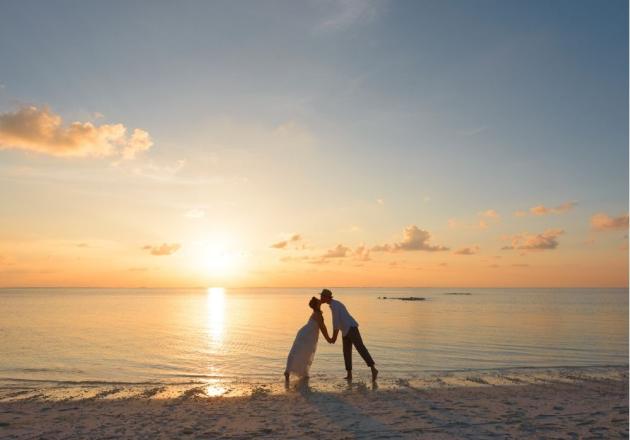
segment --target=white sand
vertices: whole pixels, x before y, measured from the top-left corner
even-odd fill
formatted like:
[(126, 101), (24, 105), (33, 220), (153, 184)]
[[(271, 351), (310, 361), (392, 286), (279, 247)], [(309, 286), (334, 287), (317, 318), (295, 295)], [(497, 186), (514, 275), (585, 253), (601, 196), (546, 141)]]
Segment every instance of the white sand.
[(412, 438), (443, 439), (482, 438), (628, 438), (628, 368), (603, 369), (542, 369), (486, 372), (437, 373), (414, 381), (393, 380), (378, 389), (359, 381), (349, 387), (345, 385), (337, 391), (293, 381), (287, 391), (279, 384), (250, 386), (248, 396), (226, 397), (209, 397), (217, 387), (190, 387), (171, 398), (164, 387), (132, 388), (115, 388), (97, 393), (76, 389), (62, 400), (52, 399), (47, 390), (7, 387), (0, 389), (0, 439), (44, 438), (48, 439), (157, 438)]

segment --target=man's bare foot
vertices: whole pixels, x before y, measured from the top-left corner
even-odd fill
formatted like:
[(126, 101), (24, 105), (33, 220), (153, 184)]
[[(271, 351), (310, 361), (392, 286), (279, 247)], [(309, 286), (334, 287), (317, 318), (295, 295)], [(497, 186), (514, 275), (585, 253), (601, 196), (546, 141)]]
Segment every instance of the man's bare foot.
[(373, 366), (371, 367), (372, 373), (372, 380), (374, 383), (377, 379), (378, 374), (378, 370), (374, 367)]
[(347, 376), (343, 379), (350, 381), (352, 380), (352, 373), (348, 372)]

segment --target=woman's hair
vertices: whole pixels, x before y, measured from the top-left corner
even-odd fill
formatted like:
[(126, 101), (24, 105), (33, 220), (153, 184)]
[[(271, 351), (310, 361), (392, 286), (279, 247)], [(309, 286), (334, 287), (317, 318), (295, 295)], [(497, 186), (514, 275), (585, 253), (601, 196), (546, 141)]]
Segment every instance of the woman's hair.
[(320, 305), (320, 300), (317, 298), (313, 296), (309, 302), (309, 307), (311, 308), (315, 311), (320, 311), (319, 307)]

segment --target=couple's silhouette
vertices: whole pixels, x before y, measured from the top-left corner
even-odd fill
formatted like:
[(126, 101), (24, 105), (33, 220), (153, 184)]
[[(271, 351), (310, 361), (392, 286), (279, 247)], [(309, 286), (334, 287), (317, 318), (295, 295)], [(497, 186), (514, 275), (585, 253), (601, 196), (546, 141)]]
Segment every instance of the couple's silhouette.
[[(334, 299), (331, 291), (323, 288), (319, 299), (313, 296), (309, 302), (312, 313), (307, 323), (298, 331), (288, 356), (285, 374), (287, 382), (292, 373), (301, 377), (308, 377), (310, 368), (313, 362), (320, 331), (328, 343), (335, 344), (340, 331), (342, 335), (344, 363), (347, 374), (346, 379), (352, 380), (352, 347), (353, 345), (372, 371), (372, 380), (376, 381), (378, 373), (375, 363), (363, 342), (358, 328), (359, 324), (350, 314), (344, 304)], [(321, 309), (321, 304), (328, 304), (331, 310), (333, 326), (333, 333), (330, 337), (324, 321)]]

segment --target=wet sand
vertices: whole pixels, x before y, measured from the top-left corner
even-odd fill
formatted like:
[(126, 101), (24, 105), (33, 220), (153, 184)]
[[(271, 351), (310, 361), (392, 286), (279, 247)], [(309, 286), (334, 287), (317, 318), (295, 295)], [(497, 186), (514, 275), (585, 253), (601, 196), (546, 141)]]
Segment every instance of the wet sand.
[[(286, 389), (281, 383), (242, 386), (238, 395), (230, 397), (227, 389), (222, 393), (213, 385), (179, 387), (177, 392), (162, 386), (97, 388), (84, 386), (66, 389), (65, 397), (37, 387), (4, 386), (0, 394), (0, 437), (4, 439), (44, 438), (48, 439), (163, 438), (415, 438), (440, 439), (483, 438), (628, 438), (628, 368), (618, 367), (591, 369), (531, 369), (478, 372), (437, 373), (413, 380), (385, 380), (378, 388), (360, 378), (351, 385), (339, 382), (330, 387), (293, 380)], [(90, 388), (90, 393), (77, 394), (81, 388)]]

